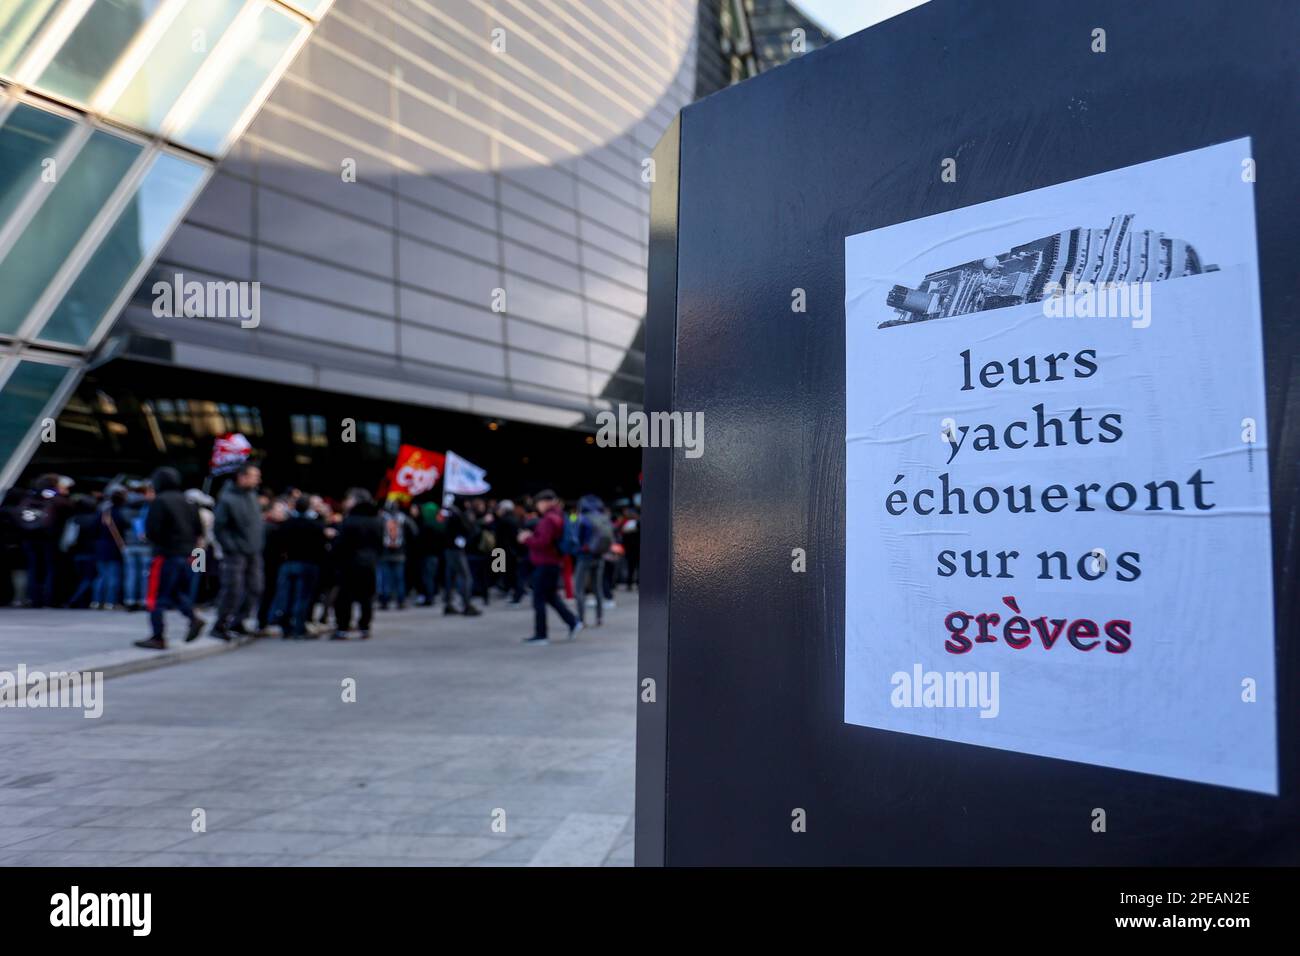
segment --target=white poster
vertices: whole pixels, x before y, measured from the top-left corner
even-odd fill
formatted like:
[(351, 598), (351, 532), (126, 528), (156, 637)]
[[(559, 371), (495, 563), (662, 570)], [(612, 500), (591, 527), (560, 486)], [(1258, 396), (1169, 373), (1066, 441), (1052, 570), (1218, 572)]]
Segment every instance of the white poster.
[(1265, 408), (1250, 140), (1242, 139), (846, 238), (846, 723), (1267, 793), (1277, 794), (1273, 616)]

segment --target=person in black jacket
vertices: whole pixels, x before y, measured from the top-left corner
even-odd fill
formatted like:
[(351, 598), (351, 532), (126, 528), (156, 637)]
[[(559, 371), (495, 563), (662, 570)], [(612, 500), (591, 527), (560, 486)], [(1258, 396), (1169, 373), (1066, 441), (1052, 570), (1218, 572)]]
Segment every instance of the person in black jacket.
[(277, 546), (285, 558), (279, 568), (276, 590), (276, 605), (282, 609), (283, 638), (310, 639), (318, 635), (308, 633), (306, 626), (312, 602), (317, 591), (321, 565), (324, 559), (326, 539), (323, 522), (311, 506), (311, 499), (305, 495), (298, 498), (288, 518), (281, 523), (275, 533)]
[(202, 534), (198, 510), (185, 496), (181, 488), (180, 474), (175, 468), (161, 467), (152, 476), (151, 483), (156, 492), (147, 516), (145, 530), (153, 549), (147, 604), (150, 612), (152, 635), (150, 639), (134, 642), (140, 648), (161, 650), (167, 647), (164, 631), (164, 611), (170, 608), (180, 611), (189, 621), (185, 642), (196, 640), (207, 622), (195, 613), (190, 597), (190, 562), (193, 550), (198, 547)]
[(343, 504), (346, 516), (339, 525), (332, 549), (337, 578), (338, 596), (335, 605), (335, 630), (330, 639), (343, 640), (351, 628), (352, 604), (360, 605), (358, 624), (361, 639), (369, 639), (376, 582), (376, 569), (383, 546), (383, 533), (377, 506), (366, 489), (354, 488), (348, 492)]

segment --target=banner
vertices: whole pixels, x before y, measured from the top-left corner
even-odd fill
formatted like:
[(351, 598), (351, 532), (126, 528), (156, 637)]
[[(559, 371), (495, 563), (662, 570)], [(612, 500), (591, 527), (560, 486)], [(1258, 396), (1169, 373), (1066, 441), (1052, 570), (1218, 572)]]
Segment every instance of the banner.
[(237, 470), (252, 454), (252, 445), (242, 433), (228, 433), (215, 438), (210, 461), (210, 475), (215, 476), (225, 475)]
[(408, 502), (413, 498), (431, 491), (436, 485), (443, 472), (445, 460), (444, 455), (415, 446), (405, 444), (400, 446), (395, 463), (386, 480), (386, 499)]
[(487, 493), (491, 487), (485, 480), (486, 471), (449, 450), (446, 455), (446, 476), (444, 484), (444, 492), (459, 495), (475, 495)]
[(1274, 794), (1278, 788), (1272, 563), (1261, 322), (1249, 140), (1243, 139), (856, 235), (846, 239), (846, 492), (845, 721), (865, 726)]

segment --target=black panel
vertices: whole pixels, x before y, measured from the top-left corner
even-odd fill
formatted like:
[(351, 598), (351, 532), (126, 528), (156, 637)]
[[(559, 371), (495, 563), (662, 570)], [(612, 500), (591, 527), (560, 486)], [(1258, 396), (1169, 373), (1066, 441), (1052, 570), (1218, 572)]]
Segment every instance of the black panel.
[[(669, 477), (647, 456), (646, 514), (671, 491), (673, 551), (669, 595), (651, 594), (652, 555), (646, 550), (642, 616), (642, 669), (667, 666), (667, 803), (662, 842), (666, 863), (899, 864), (1214, 864), (1300, 860), (1295, 681), (1300, 545), (1296, 469), (1300, 456), (1299, 191), (1293, 169), (1300, 84), (1300, 5), (1288, 0), (1234, 4), (1214, 0), (933, 2), (683, 110), (677, 262), (652, 257), (652, 288), (676, 286), (676, 348), (671, 360), (654, 340), (670, 323), (655, 317), (647, 344), (647, 402), (671, 386), (673, 408), (705, 412), (705, 455), (692, 461), (675, 452)], [(1272, 484), (1281, 798), (845, 725), (843, 721), (844, 511), (844, 238), (849, 235), (1242, 137), (1253, 136)], [(652, 825), (638, 805), (638, 859), (653, 863)], [(640, 751), (638, 795), (644, 795), (663, 755)], [(1096, 835), (1088, 826), (1094, 806), (1107, 809), (1109, 832)], [(790, 573), (793, 547), (807, 548), (808, 574)], [(791, 289), (806, 289), (808, 313), (791, 313)], [(1108, 53), (1091, 53), (1091, 31), (1107, 30)], [(957, 182), (939, 180), (944, 157), (957, 158)], [(791, 832), (792, 808), (807, 810), (807, 833)], [(649, 737), (647, 707), (641, 704), (641, 744)], [(679, 188), (661, 174), (659, 197)]]

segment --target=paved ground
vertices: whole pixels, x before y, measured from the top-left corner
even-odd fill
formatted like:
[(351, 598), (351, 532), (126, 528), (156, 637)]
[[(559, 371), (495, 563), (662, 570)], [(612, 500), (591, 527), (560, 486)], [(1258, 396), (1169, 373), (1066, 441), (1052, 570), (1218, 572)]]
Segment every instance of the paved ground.
[[(447, 617), (426, 609), (379, 613), (373, 641), (295, 642), (268, 639), (222, 654), (106, 681), (103, 717), (86, 720), (80, 711), (0, 709), (0, 865), (629, 865), (632, 860), (636, 603), (621, 592), (604, 628), (587, 630), (575, 642), (528, 648), (517, 641), (531, 631), (531, 612), (495, 604), (480, 618)], [(91, 655), (145, 626), (140, 616), (109, 612), (0, 610), (0, 668), (12, 669), (22, 655), (46, 661)], [(77, 654), (34, 654), (29, 648), (70, 629), (76, 631)], [(355, 681), (355, 702), (344, 702), (344, 681)], [(206, 818), (206, 832), (193, 832), (199, 809)]]

